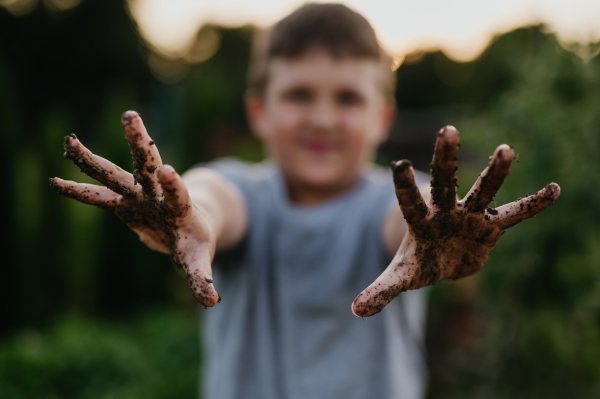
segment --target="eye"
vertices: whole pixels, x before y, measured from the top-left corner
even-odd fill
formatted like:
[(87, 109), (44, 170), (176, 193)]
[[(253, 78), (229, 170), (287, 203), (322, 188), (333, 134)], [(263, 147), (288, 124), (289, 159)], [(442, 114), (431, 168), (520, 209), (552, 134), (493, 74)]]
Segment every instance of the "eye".
[(338, 93), (336, 97), (336, 100), (338, 104), (346, 106), (360, 105), (363, 104), (364, 100), (363, 96), (359, 93), (355, 91), (349, 90), (345, 90)]
[(283, 99), (290, 102), (299, 103), (306, 103), (312, 100), (313, 96), (312, 92), (305, 88), (295, 88), (287, 91), (283, 93)]

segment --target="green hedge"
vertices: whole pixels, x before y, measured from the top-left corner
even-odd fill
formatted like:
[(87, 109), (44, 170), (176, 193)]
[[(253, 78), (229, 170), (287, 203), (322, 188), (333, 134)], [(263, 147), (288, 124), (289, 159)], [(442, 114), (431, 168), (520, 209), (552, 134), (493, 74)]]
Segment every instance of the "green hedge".
[[(510, 229), (501, 239), (491, 254), (487, 265), (475, 280), (476, 293), (471, 303), (469, 323), (479, 323), (479, 331), (469, 345), (461, 346), (455, 343), (454, 351), (448, 350), (432, 371), (432, 398), (478, 397), (493, 398), (600, 398), (600, 59), (596, 57), (587, 62), (560, 47), (553, 36), (534, 30), (519, 30), (501, 38), (491, 48), (487, 57), (495, 58), (510, 68), (514, 80), (510, 88), (477, 115), (463, 118), (460, 127), (462, 142), (461, 152), (490, 155), (500, 143), (512, 144), (519, 158), (495, 200), (498, 206), (535, 192), (552, 181), (560, 184), (562, 192), (557, 202), (541, 214)], [(434, 293), (432, 313), (438, 317), (447, 309), (446, 299), (451, 301), (451, 285), (443, 285)], [(483, 159), (458, 175), (463, 196), (487, 161)], [(505, 45), (519, 41), (528, 42), (528, 46)]]
[(200, 354), (196, 311), (188, 309), (172, 309), (156, 310), (126, 321), (116, 322), (101, 321), (74, 315), (63, 317), (46, 331), (24, 330), (0, 344), (0, 396), (4, 399), (40, 399), (69, 398), (94, 399), (109, 398), (113, 399), (196, 398), (198, 390)]

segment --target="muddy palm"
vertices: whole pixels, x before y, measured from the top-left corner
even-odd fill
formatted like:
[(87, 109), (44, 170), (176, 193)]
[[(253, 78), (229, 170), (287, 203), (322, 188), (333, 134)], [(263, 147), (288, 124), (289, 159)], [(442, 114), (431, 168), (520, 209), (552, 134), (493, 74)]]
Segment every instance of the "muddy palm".
[(495, 151), (488, 166), (480, 175), (477, 181), (463, 200), (458, 201), (456, 195), (457, 152), (459, 145), (459, 133), (453, 126), (447, 126), (439, 132), (431, 165), (431, 200), (426, 204), (415, 183), (413, 169), (409, 161), (404, 160), (393, 163), (392, 167), (397, 198), (404, 217), (408, 224), (408, 230), (395, 257), (383, 273), (353, 301), (352, 310), (356, 316), (366, 317), (378, 313), (393, 299), (403, 291), (421, 288), (445, 279), (456, 279), (474, 274), (484, 266), (489, 254), (500, 237), (508, 228), (535, 215), (555, 201), (560, 193), (560, 187), (556, 183), (551, 183), (534, 195), (523, 198), (495, 209), (488, 207), (508, 174), (515, 156), (511, 146), (501, 144)]
[(67, 136), (64, 141), (65, 157), (71, 160), (86, 174), (107, 187), (66, 181), (58, 178), (49, 179), (51, 186), (58, 194), (92, 205), (112, 211), (140, 236), (140, 240), (150, 248), (164, 253), (171, 254), (174, 260), (186, 273), (192, 293), (200, 303), (207, 307), (214, 306), (220, 299), (213, 285), (212, 274), (210, 264), (216, 248), (216, 234), (210, 228), (211, 224), (206, 222), (213, 216), (194, 205), (188, 191), (181, 178), (171, 166), (163, 165), (159, 152), (147, 132), (138, 113), (129, 110), (122, 116), (122, 124), (130, 147), (135, 170), (133, 174), (125, 171), (111, 162), (90, 152), (74, 135)]

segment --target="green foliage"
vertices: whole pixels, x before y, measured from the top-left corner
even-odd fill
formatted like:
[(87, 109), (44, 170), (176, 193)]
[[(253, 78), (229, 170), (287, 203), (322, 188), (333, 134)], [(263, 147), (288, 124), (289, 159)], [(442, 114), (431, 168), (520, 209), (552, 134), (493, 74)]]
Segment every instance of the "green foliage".
[(78, 315), (64, 316), (45, 331), (25, 330), (0, 343), (0, 390), (4, 399), (36, 398), (41, 399), (67, 398), (82, 399), (115, 398), (113, 399), (196, 398), (199, 373), (199, 358), (197, 316), (192, 308), (170, 308), (149, 312), (126, 322), (103, 322)]
[[(490, 54), (501, 53), (505, 63), (510, 64), (514, 81), (509, 88), (476, 116), (466, 118), (460, 123), (463, 151), (490, 154), (499, 143), (512, 144), (519, 158), (505, 184), (496, 197), (497, 206), (533, 193), (552, 181), (560, 184), (562, 192), (556, 204), (536, 217), (512, 228), (504, 235), (490, 256), (487, 266), (478, 277), (479, 295), (474, 299), (486, 324), (474, 345), (464, 349), (470, 359), (464, 363), (448, 357), (436, 371), (432, 397), (536, 398), (560, 398), (564, 397), (593, 398), (600, 396), (600, 232), (600, 108), (600, 62), (597, 58), (587, 63), (559, 47), (552, 36), (533, 30), (520, 30), (503, 37), (490, 49)], [(465, 191), (473, 180), (473, 171), (467, 171), (458, 177)], [(526, 50), (515, 44), (524, 38), (530, 43)], [(482, 161), (476, 169), (485, 167)]]
[[(69, 14), (56, 19), (39, 7), (24, 18), (15, 18), (0, 8), (0, 165), (4, 173), (0, 208), (4, 210), (3, 266), (0, 270), (0, 300), (6, 304), (0, 324), (0, 398), (161, 398), (197, 396), (198, 358), (196, 315), (191, 311), (174, 309), (191, 299), (184, 279), (175, 274), (167, 257), (150, 252), (112, 214), (60, 198), (50, 191), (46, 180), (53, 175), (90, 183), (76, 167), (62, 158), (62, 137), (74, 131), (91, 150), (131, 171), (131, 160), (118, 118), (127, 109), (139, 110), (165, 161), (182, 171), (194, 164), (227, 154), (258, 161), (263, 155), (260, 145), (249, 133), (242, 110), (252, 28), (218, 29), (221, 46), (212, 58), (193, 66), (183, 81), (168, 86), (155, 80), (146, 63), (147, 54), (120, 0), (84, 2)], [(421, 61), (403, 64), (398, 70), (397, 103), (416, 141), (423, 131), (433, 140), (435, 129), (451, 122), (461, 131), (463, 147), (459, 153), (460, 194), (464, 195), (496, 146), (503, 142), (514, 145), (519, 161), (495, 200), (498, 206), (534, 192), (553, 180), (561, 185), (563, 193), (555, 205), (535, 218), (514, 227), (501, 239), (484, 270), (473, 278), (440, 284), (432, 289), (428, 343), (431, 398), (600, 398), (600, 100), (600, 56), (586, 63), (559, 46), (554, 37), (536, 26), (500, 36), (480, 58), (464, 65), (453, 61), (440, 52), (425, 54)], [(428, 136), (404, 154), (398, 144), (388, 156), (413, 159), (420, 150), (426, 166), (432, 153)], [(163, 310), (131, 317), (140, 309), (156, 303), (166, 306)], [(106, 322), (107, 317), (129, 321)]]

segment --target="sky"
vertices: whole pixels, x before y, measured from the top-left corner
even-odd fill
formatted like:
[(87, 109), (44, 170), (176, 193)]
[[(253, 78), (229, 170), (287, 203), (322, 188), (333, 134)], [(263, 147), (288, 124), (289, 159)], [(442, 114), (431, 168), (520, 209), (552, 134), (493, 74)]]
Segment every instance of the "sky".
[[(381, 42), (387, 50), (398, 57), (414, 51), (428, 49), (441, 49), (450, 57), (458, 61), (467, 61), (477, 57), (494, 36), (524, 25), (543, 22), (565, 43), (579, 42), (587, 43), (600, 41), (600, 0), (430, 0), (349, 0), (342, 2), (363, 14), (373, 25)], [(231, 27), (252, 24), (267, 28), (305, 2), (294, 0), (129, 0), (129, 8), (138, 25), (145, 40), (160, 54), (174, 57), (186, 53), (199, 27), (206, 23), (217, 24)]]

